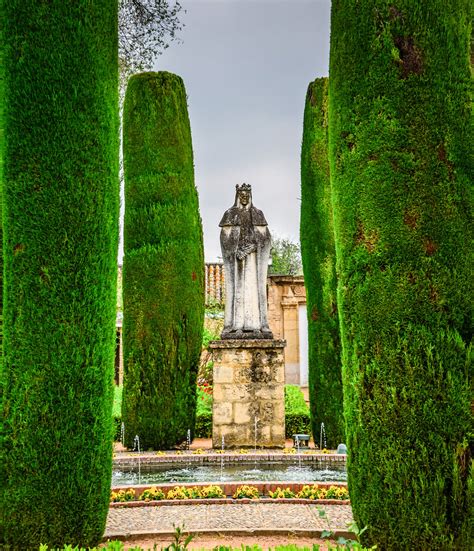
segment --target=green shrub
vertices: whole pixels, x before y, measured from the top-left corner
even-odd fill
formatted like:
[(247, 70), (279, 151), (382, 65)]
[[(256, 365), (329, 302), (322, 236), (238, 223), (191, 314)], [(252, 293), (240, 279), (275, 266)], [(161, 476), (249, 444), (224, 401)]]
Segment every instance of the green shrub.
[(112, 415), (119, 201), (118, 116), (117, 1), (38, 2), (13, 0), (2, 3), (2, 99), (6, 100), (2, 123), (4, 265), (4, 367), (2, 373), (3, 406), (2, 453), (2, 509), (3, 531), (0, 542), (18, 549), (31, 549), (43, 542), (54, 547), (67, 541), (90, 547), (102, 539), (109, 503), (112, 454)]
[(336, 293), (336, 254), (335, 250), (328, 151), (328, 78), (320, 78), (309, 84), (306, 98), (301, 159), (301, 214), (300, 237), (307, 298), (309, 375), (309, 388), (313, 434), (318, 434), (322, 422), (325, 426), (328, 446), (334, 448), (345, 439), (342, 400), (341, 351)]
[(311, 434), (311, 422), (309, 409), (305, 401), (301, 388), (295, 385), (285, 385), (285, 436), (290, 439), (295, 434)]
[(131, 448), (135, 434), (139, 436), (143, 448), (168, 448), (185, 440), (188, 428), (194, 433), (196, 405), (196, 379), (201, 349), (204, 313), (204, 262), (201, 224), (194, 178), (193, 157), (185, 89), (180, 77), (166, 72), (137, 74), (130, 79), (125, 97), (123, 138), (126, 209), (124, 227), (123, 295), (124, 301), (124, 382), (123, 415), (126, 445)]
[(332, 5), (329, 111), (330, 157), (339, 284), (338, 301), (343, 344), (344, 404), (348, 451), (348, 474), (354, 518), (359, 526), (369, 526), (364, 538), (384, 549), (472, 549), (472, 502), (469, 487), (472, 446), (469, 442), (472, 424), (469, 351), (472, 334), (472, 248), (473, 236), (471, 188), (474, 177), (474, 141), (472, 119), (472, 83), (469, 64), (469, 50), (473, 3), (468, 0), (418, 2), (407, 0), (395, 2), (335, 0)]
[(212, 411), (208, 412), (204, 412), (196, 414), (195, 433), (195, 437), (200, 438), (212, 438)]
[(112, 413), (114, 417), (121, 417), (122, 399), (123, 388), (124, 387), (118, 385), (114, 386), (114, 395), (113, 408)]
[(114, 388), (114, 397), (112, 413), (113, 418), (114, 430), (114, 441), (120, 441), (121, 437), (121, 427), (122, 419), (121, 415), (122, 395), (122, 386), (116, 385)]
[(293, 385), (285, 385), (285, 410), (286, 414), (309, 414), (309, 409), (305, 400), (302, 392), (299, 386)]
[(309, 412), (307, 413), (285, 413), (285, 434), (286, 438), (292, 438), (294, 434), (311, 434), (311, 420)]

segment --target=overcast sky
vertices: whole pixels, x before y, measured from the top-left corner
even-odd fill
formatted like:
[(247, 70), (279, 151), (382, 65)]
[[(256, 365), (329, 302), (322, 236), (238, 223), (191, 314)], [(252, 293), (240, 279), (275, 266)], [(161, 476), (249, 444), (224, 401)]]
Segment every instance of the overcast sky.
[(308, 83), (315, 78), (328, 75), (330, 0), (180, 0), (187, 13), (180, 18), (186, 26), (180, 34), (181, 44), (173, 43), (156, 61), (155, 70), (168, 70), (181, 76), (186, 86), (193, 143), (196, 183), (199, 194), (201, 215), (203, 222), (206, 261), (217, 261), (220, 254), (218, 225), (223, 213), (233, 203), (236, 184), (244, 182), (252, 185), (254, 205), (264, 211), (272, 235), (299, 239), (300, 177), (299, 169), (304, 103)]

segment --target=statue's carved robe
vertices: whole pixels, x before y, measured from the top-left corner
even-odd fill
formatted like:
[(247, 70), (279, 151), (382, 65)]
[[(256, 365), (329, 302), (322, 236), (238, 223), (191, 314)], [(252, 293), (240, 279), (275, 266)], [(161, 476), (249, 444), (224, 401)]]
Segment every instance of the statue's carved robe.
[(267, 313), (266, 285), (268, 265), (271, 247), (271, 238), (263, 212), (250, 205), (244, 206), (238, 206), (238, 199), (236, 204), (225, 212), (220, 224), (222, 229), (220, 238), (224, 264), (226, 288), (225, 318), (222, 338), (273, 338), (268, 326)]

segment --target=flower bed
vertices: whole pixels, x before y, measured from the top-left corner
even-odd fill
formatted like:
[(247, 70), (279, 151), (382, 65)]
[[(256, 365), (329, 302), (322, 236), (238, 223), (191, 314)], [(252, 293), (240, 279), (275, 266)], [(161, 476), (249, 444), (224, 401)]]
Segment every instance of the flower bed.
[(287, 501), (299, 503), (315, 501), (327, 503), (348, 503), (349, 497), (347, 487), (343, 485), (302, 485), (298, 491), (296, 483), (283, 489), (279, 486), (272, 489), (260, 484), (259, 487), (250, 485), (241, 485), (226, 494), (225, 489), (218, 485), (200, 486), (177, 486), (170, 488), (154, 486), (142, 489), (137, 488), (119, 489), (111, 491), (111, 506), (138, 506), (148, 504), (179, 502), (184, 504), (202, 502), (211, 499), (221, 503), (235, 502), (236, 500), (248, 502), (254, 500), (265, 499), (265, 501)]

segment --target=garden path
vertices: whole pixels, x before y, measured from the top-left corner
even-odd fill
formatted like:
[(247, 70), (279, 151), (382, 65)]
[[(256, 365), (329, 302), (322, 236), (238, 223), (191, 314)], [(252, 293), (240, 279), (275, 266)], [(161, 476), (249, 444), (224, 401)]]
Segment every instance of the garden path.
[[(185, 526), (186, 531), (198, 534), (214, 534), (231, 533), (241, 535), (256, 535), (297, 534), (302, 536), (317, 537), (326, 529), (341, 535), (348, 535), (348, 526), (352, 521), (352, 513), (350, 505), (325, 505), (251, 502), (249, 503), (181, 505), (166, 505), (142, 507), (110, 508), (104, 538), (113, 539), (127, 539), (145, 536), (174, 534), (174, 526)], [(320, 516), (320, 510), (326, 511), (326, 517)]]

